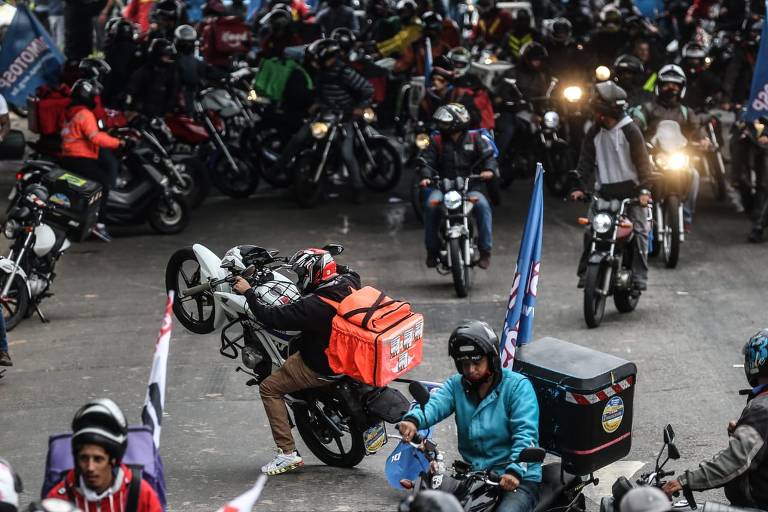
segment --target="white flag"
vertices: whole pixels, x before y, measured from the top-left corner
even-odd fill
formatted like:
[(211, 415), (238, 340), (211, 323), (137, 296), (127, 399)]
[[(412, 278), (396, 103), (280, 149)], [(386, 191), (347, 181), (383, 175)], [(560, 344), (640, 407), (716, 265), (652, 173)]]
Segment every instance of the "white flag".
[(155, 346), (155, 352), (144, 405), (142, 411), (142, 423), (152, 430), (155, 445), (159, 450), (159, 444), (165, 393), (168, 354), (172, 328), (172, 311), (174, 292), (169, 290), (166, 307), (161, 328)]
[(242, 494), (233, 500), (217, 510), (217, 512), (250, 512), (259, 498), (264, 487), (267, 479), (266, 475), (261, 475), (253, 487), (248, 491)]

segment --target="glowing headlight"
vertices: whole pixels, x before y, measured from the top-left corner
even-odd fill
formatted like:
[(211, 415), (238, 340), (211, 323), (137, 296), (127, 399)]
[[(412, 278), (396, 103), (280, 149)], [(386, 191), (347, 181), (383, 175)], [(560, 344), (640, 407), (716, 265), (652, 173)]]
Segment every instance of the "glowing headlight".
[(461, 206), (462, 200), (461, 195), (456, 191), (450, 191), (444, 195), (444, 204), (448, 210), (452, 210), (456, 209)]
[(485, 65), (490, 65), (495, 63), (496, 61), (497, 63), (497, 57), (494, 55), (490, 55), (486, 57), (485, 57), (484, 61), (483, 61)]
[(564, 89), (563, 94), (566, 101), (573, 103), (580, 101), (582, 99), (583, 93), (581, 87), (577, 86), (569, 86)]
[(313, 137), (317, 139), (321, 139), (325, 137), (329, 131), (329, 127), (327, 123), (321, 122), (315, 122), (311, 124), (311, 132)]
[(416, 145), (419, 150), (425, 150), (430, 144), (430, 140), (428, 135), (424, 133), (419, 133), (421, 134), (416, 135), (415, 142)]
[(599, 213), (594, 216), (592, 222), (592, 226), (594, 231), (598, 234), (605, 234), (610, 230), (613, 223), (613, 220), (611, 216), (605, 213)]
[(372, 122), (376, 119), (376, 115), (375, 111), (371, 108), (370, 107), (363, 110), (363, 117), (366, 122)]
[(545, 113), (543, 121), (545, 127), (553, 130), (558, 128), (559, 124), (559, 117), (558, 112), (550, 111)]
[(687, 167), (689, 162), (689, 158), (686, 154), (682, 153), (674, 153), (669, 156), (666, 162), (666, 168), (673, 170), (681, 170)]
[(611, 73), (609, 68), (601, 65), (596, 68), (595, 72), (595, 76), (598, 81), (605, 81), (610, 79)]
[(250, 101), (255, 102), (259, 100), (259, 97), (255, 90), (251, 89), (248, 94), (247, 99)]
[(18, 222), (12, 219), (6, 221), (4, 228), (4, 233), (5, 237), (9, 239), (13, 239), (19, 226)]

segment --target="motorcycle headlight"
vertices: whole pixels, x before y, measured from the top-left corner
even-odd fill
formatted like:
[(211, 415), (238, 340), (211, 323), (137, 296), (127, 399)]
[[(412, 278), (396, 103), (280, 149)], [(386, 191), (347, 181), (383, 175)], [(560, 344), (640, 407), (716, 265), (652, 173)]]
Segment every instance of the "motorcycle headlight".
[(606, 66), (600, 65), (595, 70), (595, 78), (600, 82), (609, 80), (611, 75), (610, 69)]
[(329, 127), (327, 123), (323, 122), (315, 122), (311, 124), (311, 132), (313, 137), (317, 139), (321, 139), (325, 137), (329, 131)]
[(252, 102), (257, 102), (259, 99), (259, 97), (256, 91), (252, 89), (251, 89), (248, 94), (247, 99)]
[(599, 213), (594, 216), (592, 222), (592, 226), (594, 231), (598, 234), (605, 234), (610, 230), (613, 223), (613, 220), (611, 216), (605, 213)]
[(677, 152), (679, 153), (674, 153), (669, 156), (666, 161), (666, 168), (672, 170), (681, 170), (688, 167), (689, 159), (687, 154)]
[(424, 151), (430, 144), (430, 140), (428, 135), (424, 133), (421, 133), (416, 136), (415, 143), (418, 149)]
[(563, 96), (565, 100), (571, 103), (575, 103), (581, 100), (583, 95), (583, 90), (578, 86), (570, 86), (565, 88), (563, 92)]
[(376, 114), (375, 112), (371, 107), (364, 109), (363, 114), (363, 118), (366, 122), (370, 123), (376, 120)]
[(559, 117), (558, 112), (550, 111), (545, 113), (543, 121), (545, 127), (553, 130), (558, 128), (559, 124)]
[(489, 55), (485, 57), (484, 61), (483, 61), (485, 65), (490, 65), (496, 63), (498, 59), (496, 55)]
[(450, 191), (445, 194), (443, 202), (445, 206), (448, 210), (453, 210), (458, 208), (461, 206), (462, 202), (461, 194), (456, 191)]
[(12, 219), (8, 219), (5, 224), (4, 229), (4, 234), (6, 238), (11, 239), (15, 238), (16, 232), (19, 227), (19, 223)]

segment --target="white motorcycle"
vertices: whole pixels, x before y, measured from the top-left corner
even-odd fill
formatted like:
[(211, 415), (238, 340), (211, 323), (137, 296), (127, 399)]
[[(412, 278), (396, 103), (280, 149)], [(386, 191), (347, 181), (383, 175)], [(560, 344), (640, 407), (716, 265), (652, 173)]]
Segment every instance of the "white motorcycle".
[[(249, 375), (248, 386), (258, 385), (274, 371), (280, 368), (291, 353), (291, 343), (300, 333), (273, 329), (264, 325), (252, 314), (244, 296), (236, 294), (232, 287), (238, 276), (248, 280), (259, 299), (266, 304), (275, 306), (296, 301), (300, 295), (294, 283), (280, 271), (287, 269), (286, 258), (278, 258), (278, 251), (251, 245), (243, 245), (231, 248), (222, 260), (200, 243), (179, 250), (171, 256), (166, 269), (166, 288), (175, 292), (173, 308), (177, 319), (190, 331), (200, 334), (207, 334), (221, 328), (220, 355), (242, 362), (235, 370)], [(373, 387), (342, 376), (327, 377), (328, 386), (305, 390), (286, 396), (285, 400), (293, 414), (293, 421), (308, 448), (325, 464), (342, 467), (355, 467), (364, 457), (378, 451), (387, 441), (385, 423), (396, 423), (408, 409), (410, 403), (399, 391), (388, 387)], [(340, 254), (343, 249), (339, 244), (323, 247), (333, 255)]]

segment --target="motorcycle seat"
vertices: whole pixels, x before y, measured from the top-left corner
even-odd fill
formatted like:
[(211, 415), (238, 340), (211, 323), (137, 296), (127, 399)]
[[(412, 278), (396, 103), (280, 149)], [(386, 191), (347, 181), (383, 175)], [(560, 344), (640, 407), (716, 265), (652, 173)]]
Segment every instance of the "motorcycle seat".
[(533, 512), (542, 512), (551, 508), (552, 505), (560, 495), (563, 489), (569, 486), (577, 477), (568, 473), (563, 473), (561, 478), (561, 462), (547, 464), (542, 466), (542, 476), (541, 499)]

